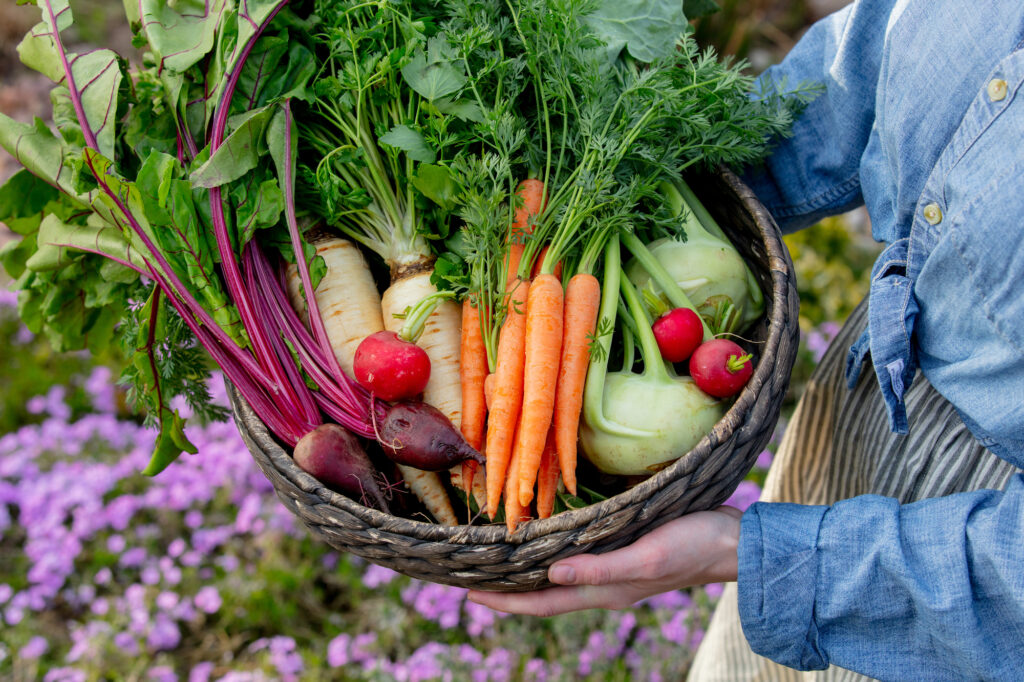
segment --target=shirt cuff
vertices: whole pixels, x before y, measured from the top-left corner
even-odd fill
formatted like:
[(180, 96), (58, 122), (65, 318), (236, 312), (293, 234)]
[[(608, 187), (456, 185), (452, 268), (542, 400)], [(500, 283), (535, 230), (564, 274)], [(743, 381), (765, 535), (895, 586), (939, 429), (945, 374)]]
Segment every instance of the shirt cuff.
[(814, 619), (814, 608), (818, 574), (817, 542), (820, 526), (828, 507), (777, 503), (755, 503), (743, 514), (738, 552), (738, 577), (739, 613), (744, 634), (752, 650), (783, 665), (802, 670), (817, 670), (827, 668), (830, 663), (818, 646), (818, 634)]

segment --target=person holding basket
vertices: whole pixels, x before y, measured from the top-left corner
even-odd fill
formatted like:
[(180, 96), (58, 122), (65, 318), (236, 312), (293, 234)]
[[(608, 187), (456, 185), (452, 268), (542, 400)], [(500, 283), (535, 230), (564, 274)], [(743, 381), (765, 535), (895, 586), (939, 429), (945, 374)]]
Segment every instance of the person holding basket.
[(548, 572), (554, 588), (525, 594), (470, 592), (471, 600), (508, 612), (545, 616), (588, 608), (624, 608), (659, 592), (712, 582), (729, 582), (690, 672), (691, 680), (1016, 679), (1024, 668), (1024, 321), (1024, 9), (1019, 0), (858, 0), (813, 25), (782, 62), (761, 76), (776, 83), (816, 80), (825, 87), (762, 167), (746, 169), (744, 178), (787, 233), (864, 204), (876, 239), (887, 245), (872, 270), (870, 291), (826, 352), (788, 425), (759, 501), (743, 512), (726, 506), (673, 519), (625, 548), (601, 555), (581, 555), (556, 562)]

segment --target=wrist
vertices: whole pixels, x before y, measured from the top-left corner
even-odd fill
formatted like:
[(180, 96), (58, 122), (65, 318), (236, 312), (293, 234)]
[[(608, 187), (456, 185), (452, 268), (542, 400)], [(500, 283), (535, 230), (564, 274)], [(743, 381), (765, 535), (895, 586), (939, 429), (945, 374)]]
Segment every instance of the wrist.
[(708, 582), (733, 582), (737, 580), (738, 572), (738, 551), (741, 527), (741, 519), (743, 512), (735, 508), (724, 506), (715, 511), (721, 515), (722, 532), (718, 536), (718, 545), (712, 555), (716, 558), (710, 569), (710, 573), (713, 579)]

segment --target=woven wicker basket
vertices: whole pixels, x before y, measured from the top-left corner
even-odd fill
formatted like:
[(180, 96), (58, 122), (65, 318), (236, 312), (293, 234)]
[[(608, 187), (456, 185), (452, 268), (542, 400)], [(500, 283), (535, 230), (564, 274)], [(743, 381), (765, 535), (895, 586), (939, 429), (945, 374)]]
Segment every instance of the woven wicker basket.
[(413, 577), (450, 585), (502, 591), (523, 591), (547, 586), (546, 570), (555, 560), (579, 553), (608, 551), (623, 546), (657, 526), (684, 513), (713, 508), (727, 499), (748, 472), (771, 436), (785, 396), (798, 345), (798, 306), (792, 263), (774, 221), (751, 191), (728, 171), (694, 180), (691, 184), (749, 262), (765, 293), (766, 314), (748, 336), (758, 359), (753, 376), (728, 412), (696, 447), (667, 468), (622, 493), (590, 506), (522, 524), (511, 536), (503, 524), (445, 526), (396, 517), (364, 506), (328, 489), (298, 467), (245, 402), (231, 391), (234, 417), (243, 438), (284, 504), (327, 544)]

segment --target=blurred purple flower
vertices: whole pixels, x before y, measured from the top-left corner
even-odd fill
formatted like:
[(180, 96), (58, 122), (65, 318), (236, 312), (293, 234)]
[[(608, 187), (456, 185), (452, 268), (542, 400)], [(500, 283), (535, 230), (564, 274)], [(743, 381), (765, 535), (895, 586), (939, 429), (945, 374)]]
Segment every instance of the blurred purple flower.
[(208, 682), (215, 666), (212, 662), (202, 662), (195, 665), (189, 673), (188, 682)]
[(69, 667), (53, 668), (45, 674), (42, 682), (85, 682), (87, 679), (87, 672)]
[(13, 606), (8, 606), (4, 613), (5, 619), (8, 625), (14, 626), (20, 623), (24, 616), (24, 611), (21, 607)]
[(739, 483), (736, 489), (724, 504), (744, 511), (752, 504), (758, 500), (761, 494), (761, 489), (754, 481), (744, 480)]
[(389, 583), (396, 578), (399, 574), (395, 571), (389, 568), (375, 564), (370, 564), (363, 574), (362, 581), (364, 586), (370, 589), (375, 589), (381, 585)]
[(281, 676), (283, 680), (290, 681), (296, 680), (304, 668), (304, 663), (300, 653), (296, 652), (297, 646), (293, 638), (285, 636), (274, 636), (276, 637), (258, 639), (249, 647), (253, 652), (265, 649), (269, 650), (271, 662)]
[(110, 608), (109, 601), (104, 598), (100, 598), (93, 601), (90, 605), (90, 610), (94, 615), (103, 616), (107, 614)]
[(4, 604), (10, 599), (14, 592), (13, 588), (7, 583), (2, 583), (4, 584), (0, 584), (0, 604)]
[(805, 345), (812, 354), (815, 363), (819, 362), (840, 329), (840, 324), (833, 322), (824, 322), (815, 329), (810, 330), (804, 337)]
[(28, 642), (19, 650), (19, 657), (24, 660), (35, 660), (45, 654), (49, 647), (49, 643), (44, 637), (36, 635), (30, 638)]
[(162, 651), (174, 649), (178, 646), (181, 640), (181, 634), (178, 625), (166, 615), (162, 613), (157, 613), (153, 620), (147, 636), (147, 643), (150, 649), (154, 651)]
[(331, 639), (327, 646), (327, 663), (332, 667), (340, 667), (350, 663), (349, 653), (348, 649), (351, 642), (351, 637), (347, 634), (342, 634)]
[(463, 644), (458, 649), (457, 655), (459, 660), (465, 663), (474, 664), (478, 664), (483, 661), (483, 654), (470, 644)]
[(415, 610), (424, 618), (437, 623), (444, 629), (450, 629), (459, 624), (462, 605), (465, 601), (466, 589), (433, 583), (417, 582), (411, 584), (402, 593), (403, 601), (412, 605)]
[(656, 610), (660, 609), (673, 610), (684, 608), (689, 608), (692, 604), (692, 599), (688, 593), (682, 590), (675, 590), (653, 596), (641, 602)]
[(467, 632), (470, 636), (475, 638), (483, 635), (488, 635), (492, 633), (496, 620), (499, 615), (507, 615), (500, 612), (496, 612), (488, 607), (467, 600), (464, 605), (468, 620), (466, 627)]
[(677, 645), (683, 645), (686, 641), (689, 631), (686, 624), (687, 612), (683, 611), (678, 611), (672, 615), (668, 622), (662, 624), (661, 629), (661, 633), (664, 638), (670, 642)]
[(155, 682), (177, 682), (178, 676), (170, 666), (162, 665), (158, 666), (155, 666), (148, 671), (146, 678)]
[(156, 596), (156, 605), (161, 609), (165, 611), (171, 611), (179, 602), (179, 595), (173, 592), (168, 591), (164, 591)]
[(117, 409), (117, 401), (112, 372), (108, 367), (100, 365), (94, 368), (84, 382), (83, 387), (92, 399), (92, 406), (95, 411), (102, 413), (114, 413)]
[(405, 678), (411, 682), (421, 682), (442, 677), (444, 670), (438, 658), (446, 649), (443, 645), (437, 642), (429, 642), (414, 651), (404, 665), (408, 672)]
[(710, 599), (715, 600), (721, 597), (724, 587), (722, 583), (709, 583), (703, 588)]
[(536, 658), (528, 660), (524, 668), (524, 679), (530, 682), (547, 682), (549, 674), (546, 663), (543, 659)]
[(222, 599), (217, 589), (212, 586), (204, 586), (199, 590), (194, 599), (195, 606), (205, 613), (212, 614), (218, 611), (222, 605)]
[(138, 641), (132, 633), (128, 632), (120, 632), (114, 636), (114, 645), (126, 655), (132, 656), (138, 653)]
[(191, 529), (195, 529), (201, 526), (203, 522), (203, 514), (197, 510), (190, 510), (185, 515), (184, 520), (185, 526)]

